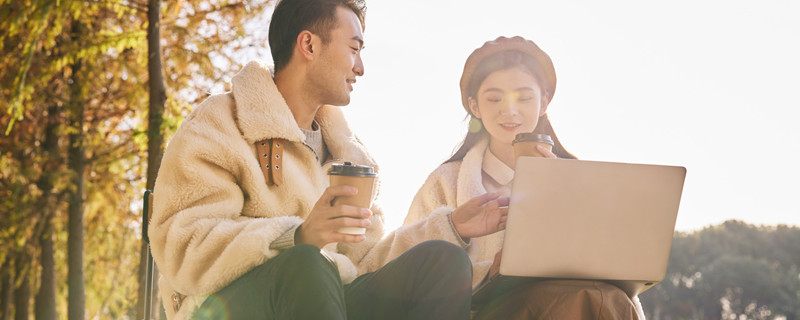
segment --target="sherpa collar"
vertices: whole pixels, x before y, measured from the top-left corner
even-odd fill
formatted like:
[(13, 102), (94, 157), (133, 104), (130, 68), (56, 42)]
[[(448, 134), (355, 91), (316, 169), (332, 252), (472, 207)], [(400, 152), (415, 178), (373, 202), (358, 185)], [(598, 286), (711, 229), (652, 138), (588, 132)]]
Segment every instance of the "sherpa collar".
[(456, 200), (458, 206), (462, 205), (474, 197), (483, 194), (487, 192), (482, 182), (482, 163), (485, 153), (488, 149), (489, 139), (483, 138), (476, 143), (466, 154), (463, 159), (458, 174)]
[[(297, 125), (292, 113), (275, 84), (272, 72), (269, 66), (258, 61), (254, 61), (247, 64), (232, 80), (232, 94), (235, 101), (237, 122), (243, 137), (247, 142), (252, 144), (258, 141), (277, 138), (300, 143), (304, 142), (305, 136)], [(359, 164), (377, 167), (374, 160), (369, 156), (364, 147), (350, 129), (340, 108), (335, 106), (325, 105), (318, 110), (315, 119), (320, 126), (323, 138), (329, 151), (334, 158)]]
[(247, 64), (232, 80), (232, 92), (236, 106), (236, 115), (239, 128), (245, 140), (251, 144), (261, 140), (277, 138), (298, 142), (304, 141), (304, 135), (295, 122), (291, 111), (274, 83), (272, 73), (267, 65), (255, 61)]

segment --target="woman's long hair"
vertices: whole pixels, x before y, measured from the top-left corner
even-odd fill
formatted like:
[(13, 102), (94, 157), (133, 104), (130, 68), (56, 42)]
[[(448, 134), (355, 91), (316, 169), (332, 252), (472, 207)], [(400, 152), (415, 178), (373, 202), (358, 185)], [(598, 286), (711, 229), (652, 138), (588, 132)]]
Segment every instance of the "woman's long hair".
[[(520, 68), (530, 73), (541, 83), (541, 72), (536, 62), (526, 58), (524, 54), (518, 51), (503, 51), (486, 58), (477, 66), (472, 78), (469, 82), (468, 89), (468, 93), (470, 97), (476, 97), (478, 89), (484, 80), (492, 73), (496, 71), (514, 68)], [(468, 151), (478, 142), (482, 139), (487, 138), (489, 134), (479, 119), (470, 114), (470, 128), (465, 138), (451, 157), (445, 163), (462, 160)], [(537, 125), (533, 132), (546, 134), (550, 135), (554, 142), (553, 152), (558, 158), (573, 159), (577, 159), (574, 155), (567, 151), (560, 142), (546, 114), (538, 118)], [(548, 104), (552, 97), (545, 97)]]
[[(452, 156), (443, 163), (447, 163), (462, 160), (468, 151), (478, 142), (482, 139), (488, 138), (489, 134), (481, 123), (479, 130), (476, 128), (471, 128)], [(558, 158), (567, 159), (576, 159), (578, 158), (565, 149), (559, 140), (546, 114), (539, 118), (537, 126), (533, 132), (536, 133), (541, 133), (550, 135), (554, 143), (553, 152)], [(470, 115), (470, 123), (480, 122), (480, 120)]]

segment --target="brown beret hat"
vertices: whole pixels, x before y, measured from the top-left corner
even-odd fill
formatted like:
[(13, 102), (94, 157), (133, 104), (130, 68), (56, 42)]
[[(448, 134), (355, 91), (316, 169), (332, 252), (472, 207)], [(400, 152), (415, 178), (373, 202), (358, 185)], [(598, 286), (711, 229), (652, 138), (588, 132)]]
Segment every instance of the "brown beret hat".
[(541, 69), (544, 83), (542, 85), (544, 93), (552, 99), (556, 86), (556, 77), (554, 67), (550, 57), (533, 42), (525, 39), (519, 36), (515, 36), (511, 38), (501, 36), (494, 40), (485, 42), (483, 46), (473, 51), (467, 59), (461, 79), (460, 84), (462, 103), (467, 112), (471, 114), (469, 109), (467, 88), (471, 78), (477, 66), (486, 58), (498, 52), (509, 51), (515, 50), (527, 55), (534, 59)]

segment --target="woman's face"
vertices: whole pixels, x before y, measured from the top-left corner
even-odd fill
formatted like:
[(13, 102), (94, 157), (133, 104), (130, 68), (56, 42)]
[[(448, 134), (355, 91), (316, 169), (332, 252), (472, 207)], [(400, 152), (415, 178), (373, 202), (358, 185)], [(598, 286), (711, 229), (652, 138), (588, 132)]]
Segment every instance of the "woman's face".
[(469, 102), (470, 108), (474, 116), (482, 120), (484, 126), (490, 135), (493, 143), (511, 144), (518, 133), (531, 132), (535, 129), (539, 117), (545, 114), (546, 108), (542, 98), (540, 87), (534, 76), (519, 68), (512, 68), (492, 72), (481, 84), (475, 98), (470, 98)]

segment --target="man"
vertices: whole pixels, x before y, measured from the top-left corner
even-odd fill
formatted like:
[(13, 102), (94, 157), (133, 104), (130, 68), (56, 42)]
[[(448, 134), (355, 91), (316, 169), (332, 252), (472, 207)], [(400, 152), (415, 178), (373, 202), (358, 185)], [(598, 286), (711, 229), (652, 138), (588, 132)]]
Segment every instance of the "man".
[[(253, 61), (232, 79), (232, 92), (209, 97), (188, 116), (167, 147), (155, 187), (154, 211), (149, 232), (153, 256), (162, 273), (160, 289), (169, 319), (468, 319), (472, 268), (463, 248), (444, 242), (425, 242), (385, 265), (387, 248), (373, 248), (383, 235), (382, 212), (377, 209), (332, 204), (333, 198), (356, 195), (357, 190), (348, 186), (328, 187), (327, 158), (374, 166), (374, 161), (348, 127), (339, 106), (348, 104), (355, 79), (365, 73), (360, 55), (363, 44), (364, 4), (357, 0), (284, 0), (277, 4), (271, 21), (269, 39), (275, 65), (274, 78), (269, 68)], [(367, 227), (366, 236), (338, 233), (341, 227)]]

